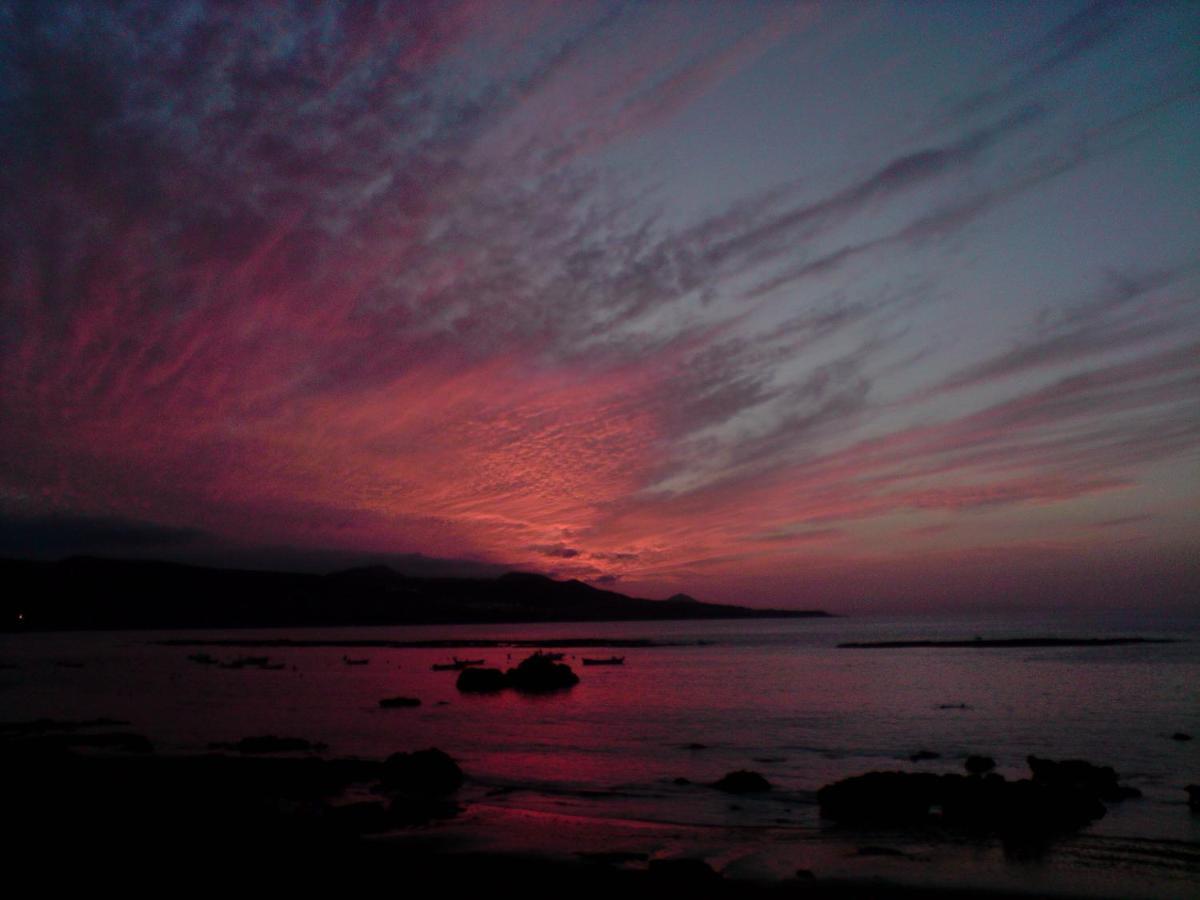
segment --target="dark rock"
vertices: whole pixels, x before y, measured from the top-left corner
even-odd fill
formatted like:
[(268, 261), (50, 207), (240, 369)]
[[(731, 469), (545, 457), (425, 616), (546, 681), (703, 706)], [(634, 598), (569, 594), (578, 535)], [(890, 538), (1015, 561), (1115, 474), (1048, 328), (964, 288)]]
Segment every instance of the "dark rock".
[(728, 773), (712, 785), (716, 789), (732, 793), (747, 793), (762, 792), (771, 790), (771, 785), (761, 774), (747, 770), (740, 770)]
[(940, 796), (940, 776), (925, 773), (872, 772), (851, 777), (821, 788), (818, 792), (818, 802), (822, 817), (853, 824), (896, 824), (922, 822), (929, 816), (930, 808)]
[[(311, 742), (305, 739), (290, 737), (280, 737), (273, 735), (246, 737), (227, 747), (243, 754), (260, 754), (290, 752), (316, 752), (323, 749), (324, 745)], [(228, 745), (212, 745), (216, 748), (223, 749)]]
[(1113, 768), (1106, 766), (1097, 766), (1082, 760), (1055, 761), (1030, 755), (1027, 760), (1035, 782), (1064, 790), (1075, 790), (1095, 796), (1099, 800), (1113, 802), (1124, 799), (1124, 793), (1118, 782), (1118, 776)]
[(508, 681), (515, 690), (528, 693), (542, 693), (570, 688), (579, 682), (579, 678), (567, 664), (555, 661), (549, 654), (535, 653), (521, 662), (516, 668), (509, 669), (506, 674)]
[(673, 784), (681, 786), (689, 785), (692, 783), (689, 778), (683, 777), (677, 777), (673, 780)]
[(456, 686), (459, 691), (469, 693), (493, 693), (501, 691), (508, 686), (508, 679), (501, 670), (493, 668), (481, 668), (469, 667), (461, 671), (456, 682)]
[(996, 764), (994, 759), (990, 757), (978, 755), (969, 755), (965, 761), (965, 767), (968, 772), (973, 775), (981, 775), (995, 769)]
[(435, 748), (410, 753), (395, 753), (385, 761), (381, 777), (381, 784), (385, 789), (402, 792), (412, 797), (430, 798), (443, 796), (457, 790), (465, 780), (462, 770), (450, 756)]
[(619, 865), (632, 862), (644, 862), (648, 860), (648, 854), (639, 852), (621, 851), (579, 851), (575, 854), (582, 859), (603, 865)]
[(1192, 736), (1186, 733), (1182, 732), (1174, 732), (1171, 737), (1174, 741), (1184, 742), (1192, 740)]
[(1038, 836), (1078, 829), (1105, 814), (1105, 808), (1096, 794), (1072, 785), (1026, 780), (1007, 782), (1000, 774), (938, 776), (926, 773), (872, 772), (824, 786), (817, 795), (823, 817), (854, 825), (915, 825), (938, 819), (948, 825), (1005, 836)]
[(654, 859), (649, 862), (647, 870), (649, 879), (652, 883), (674, 890), (710, 889), (722, 883), (724, 878), (706, 862), (698, 859)]
[(1188, 794), (1188, 806), (1194, 811), (1200, 811), (1200, 785), (1192, 784), (1185, 787), (1185, 789)]
[(400, 795), (393, 799), (388, 809), (389, 827), (398, 827), (423, 825), (433, 820), (453, 818), (462, 810), (455, 802), (440, 798)]
[(894, 848), (882, 846), (876, 846), (872, 845), (858, 848), (855, 855), (861, 857), (883, 857), (906, 858), (907, 854)]
[(941, 757), (941, 754), (936, 752), (922, 749), (909, 756), (910, 761), (915, 762), (938, 759)]
[(385, 831), (393, 826), (387, 807), (383, 803), (377, 802), (365, 801), (330, 807), (325, 811), (329, 822), (336, 830), (353, 834), (377, 833)]
[(60, 754), (79, 749), (109, 750), (140, 754), (153, 753), (153, 744), (144, 736), (135, 733), (123, 732), (80, 733), (67, 731), (17, 736), (15, 740), (5, 741), (6, 749), (28, 754)]
[(696, 742), (694, 742), (683, 745), (683, 749), (687, 750), (696, 751), (705, 750), (709, 749), (708, 745)]
[(420, 699), (416, 698), (401, 696), (379, 699), (379, 706), (382, 708), (408, 708), (419, 707), (421, 703)]

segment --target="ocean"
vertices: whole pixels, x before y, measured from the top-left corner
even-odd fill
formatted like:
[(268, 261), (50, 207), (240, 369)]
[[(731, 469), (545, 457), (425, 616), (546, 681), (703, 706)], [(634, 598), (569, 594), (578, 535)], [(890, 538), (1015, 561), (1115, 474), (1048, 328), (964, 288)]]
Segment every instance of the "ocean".
[[(1184, 785), (1200, 782), (1200, 621), (1196, 617), (1090, 613), (762, 620), (163, 632), (46, 633), (0, 635), (0, 721), (126, 719), (162, 753), (194, 753), (250, 735), (294, 736), (325, 744), (327, 755), (383, 758), (394, 751), (436, 746), (452, 755), (470, 777), (460, 817), (429, 827), (446, 840), (475, 848), (563, 854), (602, 850), (635, 854), (702, 856), (730, 877), (784, 878), (806, 868), (819, 877), (879, 877), (902, 882), (1139, 897), (1200, 896), (1200, 816), (1189, 812)], [(1035, 858), (1011, 858), (997, 842), (948, 834), (849, 830), (821, 820), (814, 795), (824, 783), (873, 770), (960, 772), (968, 754), (990, 755), (1007, 778), (1027, 776), (1026, 755), (1081, 759), (1112, 766), (1145, 796), (1110, 806), (1107, 816)], [(543, 696), (460, 694), (455, 673), (430, 669), (456, 655), (510, 667), (532, 651), (526, 648), (180, 647), (160, 642), (179, 639), (370, 641), (528, 641), (552, 651), (562, 641), (599, 638), (601, 646), (561, 650), (582, 681), (569, 691)], [(1171, 638), (1174, 643), (1065, 648), (838, 649), (846, 641), (1028, 637), (1130, 637)], [(766, 795), (731, 796), (707, 784), (738, 768), (758, 771), (774, 786)], [(282, 669), (227, 669), (188, 661), (198, 651), (223, 659), (268, 654)], [(381, 709), (381, 697), (417, 696), (418, 709)], [(624, 666), (583, 666), (579, 657), (624, 655)], [(370, 662), (347, 666), (344, 654)], [(936, 757), (912, 762), (919, 750)]]

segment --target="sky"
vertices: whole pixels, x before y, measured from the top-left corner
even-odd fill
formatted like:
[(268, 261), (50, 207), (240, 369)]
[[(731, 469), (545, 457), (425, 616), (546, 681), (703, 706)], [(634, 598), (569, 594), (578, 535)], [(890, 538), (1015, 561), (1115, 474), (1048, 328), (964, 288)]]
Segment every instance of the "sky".
[(682, 591), (707, 600), (843, 611), (1200, 605), (1200, 11), (1194, 2), (440, 2), (434, 3), (0, 2), (0, 551), (2, 555), (55, 557), (80, 552), (252, 565), (326, 566), (374, 559), (478, 574), (518, 567), (652, 598)]

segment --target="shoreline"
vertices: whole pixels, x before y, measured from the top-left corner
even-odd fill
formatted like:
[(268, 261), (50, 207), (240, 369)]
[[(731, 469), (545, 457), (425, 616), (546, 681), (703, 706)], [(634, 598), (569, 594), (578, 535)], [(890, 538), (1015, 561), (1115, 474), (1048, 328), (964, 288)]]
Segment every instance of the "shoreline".
[[(1120, 869), (1121, 859), (1071, 868), (1051, 851), (1043, 858), (1007, 860), (996, 841), (933, 829), (700, 825), (582, 815), (492, 803), (487, 785), (461, 773), (439, 789), (427, 790), (437, 770), (425, 770), (404, 781), (388, 781), (395, 761), (268, 753), (161, 754), (129, 742), (125, 751), (79, 739), (93, 725), (116, 726), (115, 719), (86, 723), (29, 723), (0, 742), (0, 787), (6, 791), (8, 817), (21, 826), (10, 846), (14, 859), (61, 858), (104, 861), (136, 853), (217, 878), (248, 876), (303, 886), (312, 878), (382, 878), (398, 874), (458, 895), (503, 883), (517, 884), (524, 897), (598, 896), (659, 897), (685, 891), (706, 897), (939, 898), (1098, 900), (1187, 897), (1195, 887), (1200, 848), (1184, 847), (1177, 877)], [(1065, 837), (1066, 854), (1095, 853), (1094, 840), (1072, 848)]]

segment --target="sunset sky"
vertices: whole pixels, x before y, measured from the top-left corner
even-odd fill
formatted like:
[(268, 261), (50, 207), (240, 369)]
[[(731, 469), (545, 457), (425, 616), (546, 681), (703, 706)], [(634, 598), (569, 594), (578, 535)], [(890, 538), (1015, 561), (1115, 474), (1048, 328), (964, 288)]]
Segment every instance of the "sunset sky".
[(1200, 576), (1200, 3), (911, 2), (439, 3), (0, 2), (0, 555), (52, 557), (81, 552), (238, 564), (320, 566), (418, 555), (572, 577), (646, 597), (686, 591), (702, 599), (845, 610), (1016, 605), (1196, 605)]

